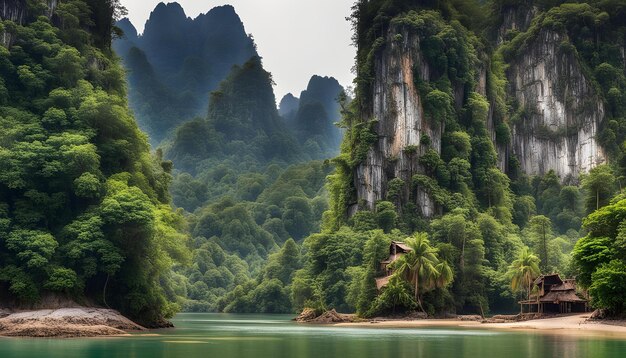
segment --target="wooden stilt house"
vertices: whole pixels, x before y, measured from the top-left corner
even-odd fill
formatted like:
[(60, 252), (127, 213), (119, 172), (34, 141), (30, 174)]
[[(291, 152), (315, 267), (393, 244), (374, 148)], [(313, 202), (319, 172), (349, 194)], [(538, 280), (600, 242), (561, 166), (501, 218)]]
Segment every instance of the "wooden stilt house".
[(385, 272), (385, 276), (376, 278), (376, 286), (379, 291), (388, 283), (393, 271), (389, 266), (392, 263), (407, 252), (412, 251), (412, 249), (404, 243), (399, 241), (392, 241), (390, 245), (389, 252), (389, 256), (387, 259), (380, 262), (380, 268), (382, 272)]
[(539, 277), (534, 281), (535, 293), (531, 294), (529, 299), (520, 301), (522, 313), (563, 313), (586, 312), (588, 309), (588, 301), (578, 296), (574, 279), (567, 279), (563, 280), (558, 274), (551, 274), (549, 275), (543, 275)]

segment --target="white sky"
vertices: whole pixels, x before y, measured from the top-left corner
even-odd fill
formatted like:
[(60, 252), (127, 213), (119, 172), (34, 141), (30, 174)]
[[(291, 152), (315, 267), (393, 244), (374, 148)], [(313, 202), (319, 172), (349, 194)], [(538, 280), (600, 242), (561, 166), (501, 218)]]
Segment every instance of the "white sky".
[[(350, 70), (354, 64), (355, 49), (351, 44), (351, 30), (349, 22), (344, 19), (349, 15), (354, 0), (178, 0), (188, 16), (194, 18), (201, 13), (205, 13), (214, 7), (227, 4), (233, 5), (241, 18), (247, 33), (253, 34), (260, 55), (263, 59), (265, 69), (272, 73), (276, 83), (275, 92), (278, 102), (288, 91), (299, 97), (301, 90), (305, 89), (311, 75), (334, 76), (344, 87), (352, 85), (353, 76)], [(140, 34), (150, 13), (159, 2), (175, 2), (166, 0), (120, 0), (129, 12), (128, 16)]]

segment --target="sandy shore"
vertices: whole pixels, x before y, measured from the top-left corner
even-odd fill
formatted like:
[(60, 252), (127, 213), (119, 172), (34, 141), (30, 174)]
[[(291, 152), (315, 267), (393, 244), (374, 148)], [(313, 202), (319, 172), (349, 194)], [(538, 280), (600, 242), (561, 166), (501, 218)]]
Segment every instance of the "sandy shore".
[(23, 337), (52, 337), (61, 338), (107, 336), (124, 335), (129, 331), (146, 330), (143, 327), (129, 320), (116, 311), (109, 309), (78, 307), (76, 308), (44, 309), (31, 311), (5, 312), (0, 320), (0, 336)]
[(592, 321), (588, 320), (590, 313), (566, 316), (517, 322), (503, 323), (487, 323), (464, 321), (453, 319), (400, 320), (378, 321), (347, 323), (337, 323), (333, 325), (337, 327), (398, 328), (452, 327), (479, 329), (484, 329), (508, 331), (531, 331), (539, 333), (573, 335), (596, 336), (613, 337), (622, 339), (626, 339), (626, 326), (610, 324), (605, 321)]

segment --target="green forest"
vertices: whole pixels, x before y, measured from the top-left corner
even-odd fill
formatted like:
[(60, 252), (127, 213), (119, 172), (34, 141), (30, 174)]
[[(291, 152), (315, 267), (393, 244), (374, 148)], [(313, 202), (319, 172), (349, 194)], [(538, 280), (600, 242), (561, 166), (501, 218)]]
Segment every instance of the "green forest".
[(148, 326), (156, 325), (179, 310), (170, 282), (172, 264), (192, 261), (183, 213), (172, 208), (169, 191), (172, 163), (164, 160), (158, 153), (151, 153), (146, 136), (140, 131), (127, 105), (124, 72), (111, 48), (113, 20), (120, 8), (117, 2), (73, 0), (60, 2), (51, 20), (44, 15), (48, 9), (39, 2), (29, 2), (28, 17), (23, 25), (9, 20), (3, 20), (1, 30), (10, 37), (9, 44), (1, 47), (0, 168), (0, 298), (3, 302), (34, 303), (51, 292), (72, 297), (87, 304), (91, 302), (113, 307)]
[[(626, 195), (622, 190), (626, 169), (626, 69), (623, 49), (626, 37), (626, 5), (623, 0), (552, 1), (544, 0), (359, 0), (354, 3), (350, 19), (356, 55), (354, 88), (344, 88), (333, 78), (316, 74), (298, 97), (288, 93), (277, 105), (272, 76), (264, 67), (261, 55), (232, 7), (220, 7), (191, 21), (178, 4), (159, 5), (139, 36), (117, 0), (60, 0), (52, 12), (43, 1), (27, 1), (24, 19), (4, 19), (1, 24), (0, 77), (0, 304), (19, 307), (34, 306), (52, 294), (81, 304), (113, 308), (145, 326), (161, 326), (177, 312), (296, 313), (308, 307), (320, 312), (332, 309), (365, 317), (424, 312), (431, 316), (519, 312), (517, 301), (531, 296), (532, 281), (541, 274), (559, 273), (563, 278), (576, 278), (581, 295), (589, 295), (592, 305), (618, 317), (626, 314)], [(576, 176), (560, 177), (554, 169), (539, 174), (525, 173), (522, 159), (508, 149), (534, 115), (512, 90), (510, 74), (545, 32), (559, 34), (558, 59), (578, 64), (580, 73), (603, 107), (603, 117), (594, 138), (606, 154), (606, 162)], [(419, 44), (421, 66), (412, 69), (411, 85), (420, 99), (424, 126), (441, 136), (420, 133), (418, 144), (402, 147), (400, 156), (383, 158), (391, 167), (411, 162), (408, 176), (387, 168), (373, 204), (360, 195), (361, 175), (386, 138), (379, 134), (384, 118), (375, 118), (381, 59), (413, 41)], [(375, 279), (384, 275), (380, 262), (388, 258), (391, 241), (404, 242), (412, 251), (391, 264), (394, 272), (384, 289), (378, 290)], [(529, 11), (535, 14), (526, 29), (501, 32), (507, 11)], [(582, 124), (575, 128), (536, 128), (531, 134), (543, 140), (575, 137)], [(582, 101), (580, 113), (593, 110), (586, 98), (567, 98), (567, 107)], [(205, 39), (197, 28), (212, 28)], [(566, 97), (567, 82), (556, 91)], [(424, 205), (432, 206), (432, 214), (424, 215)], [(163, 34), (169, 26), (181, 30)]]

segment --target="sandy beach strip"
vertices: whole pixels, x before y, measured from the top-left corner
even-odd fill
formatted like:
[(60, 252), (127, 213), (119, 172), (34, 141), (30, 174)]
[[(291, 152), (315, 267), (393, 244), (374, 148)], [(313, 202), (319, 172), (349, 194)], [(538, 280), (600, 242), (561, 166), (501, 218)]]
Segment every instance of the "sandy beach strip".
[(517, 322), (499, 323), (484, 323), (472, 321), (465, 321), (452, 319), (397, 320), (373, 321), (347, 323), (337, 323), (332, 326), (339, 327), (382, 328), (418, 328), (453, 327), (473, 329), (485, 329), (503, 331), (526, 331), (549, 334), (613, 337), (613, 338), (626, 339), (626, 326), (610, 324), (605, 321), (588, 321), (589, 313), (583, 314)]

